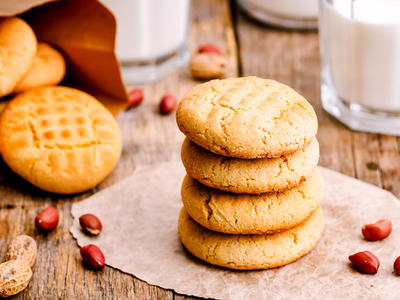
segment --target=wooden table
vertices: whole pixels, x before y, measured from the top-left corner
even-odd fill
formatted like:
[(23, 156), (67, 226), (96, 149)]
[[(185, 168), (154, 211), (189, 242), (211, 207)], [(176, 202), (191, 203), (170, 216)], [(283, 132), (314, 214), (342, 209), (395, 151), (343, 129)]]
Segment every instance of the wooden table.
[[(180, 97), (196, 83), (190, 77), (187, 69), (183, 68), (158, 83), (142, 87), (145, 92), (145, 100), (141, 106), (124, 112), (118, 116), (118, 121), (123, 133), (124, 141), (123, 153), (117, 168), (107, 180), (92, 191), (73, 197), (57, 197), (35, 189), (13, 174), (3, 165), (2, 172), (4, 179), (0, 186), (0, 257), (4, 257), (8, 242), (17, 234), (27, 234), (33, 236), (38, 242), (39, 252), (32, 279), (27, 289), (14, 298), (17, 299), (181, 299), (186, 297), (149, 285), (138, 279), (108, 267), (103, 272), (96, 272), (85, 269), (82, 265), (79, 250), (69, 231), (72, 221), (70, 213), (72, 204), (130, 175), (137, 166), (176, 158), (179, 154), (182, 137), (176, 126), (174, 115), (161, 116), (157, 113), (159, 100), (162, 95), (169, 92)], [(385, 188), (400, 196), (400, 168), (399, 139), (395, 137), (355, 132), (349, 130), (322, 110), (320, 100), (320, 66), (317, 33), (313, 32), (304, 33), (273, 29), (254, 22), (239, 12), (235, 4), (227, 0), (193, 0), (190, 36), (190, 48), (193, 52), (201, 43), (215, 43), (229, 56), (228, 76), (256, 75), (281, 81), (293, 87), (302, 94), (313, 104), (319, 119), (319, 130), (318, 134), (321, 150), (320, 164), (346, 174)], [(33, 223), (36, 212), (49, 205), (56, 205), (61, 215), (61, 222), (57, 229), (46, 236), (36, 232)], [(378, 163), (378, 170), (369, 170), (365, 165), (370, 162)]]

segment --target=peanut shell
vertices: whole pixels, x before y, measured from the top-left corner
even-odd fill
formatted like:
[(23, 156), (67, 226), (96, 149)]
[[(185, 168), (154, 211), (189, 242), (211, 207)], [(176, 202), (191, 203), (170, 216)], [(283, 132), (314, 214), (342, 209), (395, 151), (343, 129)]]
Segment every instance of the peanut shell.
[(0, 297), (8, 297), (17, 294), (26, 288), (32, 276), (32, 271), (29, 265), (24, 262), (20, 260), (11, 260), (0, 264)]
[(37, 254), (37, 246), (35, 240), (29, 236), (25, 235), (19, 235), (13, 239), (8, 248), (6, 255), (6, 260), (21, 260), (26, 262), (30, 266), (34, 265)]
[(203, 79), (210, 79), (221, 78), (225, 75), (226, 61), (225, 56), (214, 53), (195, 53), (191, 58), (189, 65), (192, 76), (196, 78)]

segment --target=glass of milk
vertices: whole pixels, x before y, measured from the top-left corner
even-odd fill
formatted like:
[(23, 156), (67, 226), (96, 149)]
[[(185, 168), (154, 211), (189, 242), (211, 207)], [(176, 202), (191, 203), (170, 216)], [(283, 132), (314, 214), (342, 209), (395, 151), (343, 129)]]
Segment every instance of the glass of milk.
[(114, 14), (117, 23), (116, 42), (115, 51), (121, 66), (122, 76), (126, 84), (133, 83), (152, 82), (157, 80), (183, 65), (188, 60), (187, 41), (189, 21), (190, 0), (100, 0)]
[(318, 16), (318, 0), (237, 0), (237, 2), (242, 9), (250, 16), (263, 23), (275, 26), (293, 29), (316, 29), (318, 24), (317, 20)]
[(322, 103), (325, 110), (351, 128), (356, 130), (395, 135), (400, 135), (400, 0), (320, 0), (320, 45), (322, 61), (322, 82), (321, 91)]

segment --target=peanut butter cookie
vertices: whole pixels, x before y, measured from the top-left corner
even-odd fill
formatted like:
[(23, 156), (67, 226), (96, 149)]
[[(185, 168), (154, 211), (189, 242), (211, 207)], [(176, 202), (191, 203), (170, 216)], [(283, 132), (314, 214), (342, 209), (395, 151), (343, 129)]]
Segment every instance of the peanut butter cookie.
[(19, 92), (24, 91), (38, 87), (48, 85), (56, 85), (61, 82), (65, 74), (66, 69), (65, 65), (65, 61), (62, 55), (55, 49), (49, 45), (45, 43), (38, 43), (37, 51), (31, 66), (20, 82), (19, 82), (14, 91), (15, 92)]
[(82, 192), (94, 187), (99, 183), (113, 170), (117, 163), (121, 152), (121, 135), (117, 124), (111, 113), (98, 101), (90, 95), (76, 89), (58, 86), (37, 88), (20, 94), (11, 101), (1, 116), (0, 125), (0, 149), (4, 160), (12, 170), (34, 185), (44, 190), (55, 193), (68, 194)]
[(0, 19), (0, 97), (4, 96), (11, 93), (30, 67), (37, 50), (37, 41), (34, 33), (30, 26), (23, 20), (17, 17)]
[(190, 218), (185, 209), (182, 209), (180, 215), (178, 223), (178, 231), (181, 240), (186, 249), (198, 258), (211, 264), (232, 269), (249, 270), (274, 268), (288, 264), (298, 259), (311, 251), (321, 236), (324, 227), (322, 211), (319, 209), (307, 220), (298, 226), (286, 231), (269, 235), (231, 235), (214, 232), (202, 227)]
[(299, 185), (303, 181), (311, 174), (317, 165), (319, 157), (319, 146), (317, 140), (314, 138), (309, 145), (293, 153), (282, 156), (278, 158), (242, 159), (228, 157), (216, 154), (199, 147), (188, 139), (185, 139), (182, 146), (181, 155), (182, 161), (188, 174), (195, 179), (205, 185), (222, 190), (235, 193), (239, 193), (258, 194), (262, 193), (283, 191)]
[(214, 80), (198, 85), (185, 95), (177, 110), (176, 117), (179, 128), (188, 138), (200, 146), (208, 150), (221, 155), (249, 159), (271, 157), (276, 157), (297, 151), (310, 143), (316, 134), (318, 125), (316, 115), (311, 105), (299, 94), (289, 87), (276, 81), (253, 77), (244, 77), (219, 80)]
[(197, 222), (201, 225), (211, 230), (231, 234), (261, 234), (278, 232), (283, 231), (298, 225), (310, 216), (319, 206), (323, 198), (323, 187), (322, 178), (318, 169), (315, 169), (312, 175), (298, 186), (291, 189), (278, 193), (267, 193), (258, 195), (238, 194), (233, 194), (204, 186), (188, 176), (186, 176), (183, 182), (181, 191), (182, 201), (188, 214)]

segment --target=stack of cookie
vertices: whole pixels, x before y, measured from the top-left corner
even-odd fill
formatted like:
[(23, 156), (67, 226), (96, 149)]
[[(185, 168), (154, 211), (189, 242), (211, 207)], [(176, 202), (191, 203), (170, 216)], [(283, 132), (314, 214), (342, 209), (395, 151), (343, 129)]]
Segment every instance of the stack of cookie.
[(182, 160), (187, 172), (182, 185), (182, 200), (184, 205), (179, 218), (178, 230), (183, 245), (195, 256), (211, 264), (234, 269), (265, 269), (281, 266), (296, 260), (311, 250), (318, 240), (323, 230), (323, 218), (320, 206), (323, 195), (323, 183), (317, 167), (319, 155), (319, 146), (315, 137), (318, 125), (315, 113), (311, 105), (299, 94), (284, 84), (256, 77), (245, 77), (211, 81), (197, 86), (184, 97), (177, 110), (177, 122), (180, 129), (187, 137), (182, 145)]

